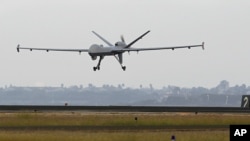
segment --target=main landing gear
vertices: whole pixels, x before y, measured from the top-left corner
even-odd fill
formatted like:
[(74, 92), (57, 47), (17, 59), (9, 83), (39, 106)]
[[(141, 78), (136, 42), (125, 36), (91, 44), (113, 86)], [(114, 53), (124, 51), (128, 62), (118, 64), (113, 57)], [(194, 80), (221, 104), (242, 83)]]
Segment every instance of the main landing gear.
[(120, 54), (120, 57), (118, 54), (118, 58), (115, 54), (114, 56), (121, 66), (121, 67), (123, 70), (124, 72), (126, 70), (126, 66), (123, 66), (122, 63), (122, 54)]
[(127, 70), (126, 69), (126, 66), (122, 66), (123, 71)]
[(100, 67), (93, 67), (93, 69), (94, 71), (99, 70), (100, 70)]
[[(94, 71), (99, 70), (100, 70), (101, 61), (103, 60), (104, 56), (100, 56), (97, 66), (93, 67), (93, 69)], [(123, 66), (122, 64), (122, 60), (118, 58), (115, 56), (115, 57), (121, 66), (121, 67), (123, 70), (124, 72), (126, 70), (126, 66)]]

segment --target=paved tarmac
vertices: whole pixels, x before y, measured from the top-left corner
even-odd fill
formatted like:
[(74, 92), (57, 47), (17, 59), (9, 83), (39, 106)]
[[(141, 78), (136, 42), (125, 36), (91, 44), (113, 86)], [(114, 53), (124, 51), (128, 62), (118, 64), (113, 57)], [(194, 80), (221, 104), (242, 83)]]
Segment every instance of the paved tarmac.
[(76, 111), (97, 112), (196, 112), (194, 113), (203, 112), (212, 112), (231, 113), (250, 113), (250, 108), (232, 107), (193, 107), (173, 106), (67, 106), (69, 105), (61, 106), (50, 106), (30, 105), (0, 105), (0, 112), (9, 111), (15, 112), (16, 111), (67, 111)]

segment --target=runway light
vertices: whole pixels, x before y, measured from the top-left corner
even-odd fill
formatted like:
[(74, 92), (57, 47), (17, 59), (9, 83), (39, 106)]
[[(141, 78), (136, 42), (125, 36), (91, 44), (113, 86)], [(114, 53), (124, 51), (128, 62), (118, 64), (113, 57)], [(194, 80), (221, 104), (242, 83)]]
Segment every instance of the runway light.
[(171, 141), (175, 141), (176, 139), (174, 135), (171, 136)]

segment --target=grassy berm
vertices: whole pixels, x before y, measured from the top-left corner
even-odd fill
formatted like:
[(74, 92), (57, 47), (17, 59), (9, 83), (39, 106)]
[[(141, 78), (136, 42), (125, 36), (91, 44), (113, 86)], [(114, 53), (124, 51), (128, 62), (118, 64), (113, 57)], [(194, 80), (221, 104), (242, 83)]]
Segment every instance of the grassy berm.
[(250, 124), (250, 114), (235, 114), (203, 113), (196, 114), (192, 113), (107, 113), (99, 112), (101, 113), (85, 112), (35, 112), (37, 113), (29, 112), (20, 112), (16, 113), (0, 113), (0, 141), (171, 141), (171, 136), (175, 135), (176, 141), (229, 141), (229, 124)]

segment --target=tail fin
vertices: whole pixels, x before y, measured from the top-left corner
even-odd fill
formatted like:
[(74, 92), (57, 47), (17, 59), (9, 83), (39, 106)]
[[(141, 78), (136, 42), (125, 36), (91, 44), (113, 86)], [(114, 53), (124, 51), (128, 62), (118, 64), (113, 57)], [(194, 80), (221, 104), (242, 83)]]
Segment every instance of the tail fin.
[(94, 31), (91, 32), (94, 34), (107, 44), (107, 45), (112, 46), (113, 46), (113, 45), (101, 36)]
[(244, 108), (250, 108), (249, 102), (250, 98), (250, 95), (242, 95), (241, 107)]
[(149, 30), (143, 34), (133, 41), (126, 46), (125, 48), (129, 48), (130, 47), (140, 39), (142, 39), (142, 37), (143, 37), (151, 31)]

